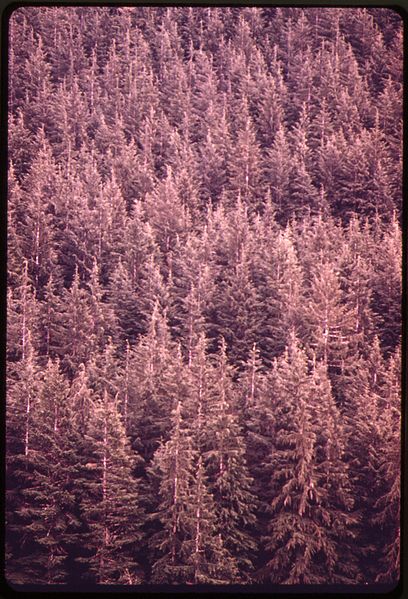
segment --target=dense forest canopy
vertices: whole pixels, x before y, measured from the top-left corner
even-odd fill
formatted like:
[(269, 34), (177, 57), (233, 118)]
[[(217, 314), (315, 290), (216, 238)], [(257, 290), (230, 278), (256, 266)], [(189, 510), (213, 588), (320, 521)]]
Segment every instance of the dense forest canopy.
[(175, 584), (391, 584), (399, 579), (402, 134), (402, 21), (395, 11), (382, 8), (26, 6), (13, 11), (9, 24), (7, 427), (6, 573), (10, 583)]

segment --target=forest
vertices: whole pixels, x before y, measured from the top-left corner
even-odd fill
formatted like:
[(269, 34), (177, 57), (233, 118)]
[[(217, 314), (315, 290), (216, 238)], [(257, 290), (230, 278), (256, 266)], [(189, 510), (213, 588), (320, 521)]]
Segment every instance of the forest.
[(6, 435), (6, 579), (10, 585), (96, 585), (224, 585), (395, 585), (400, 575), (402, 92), (403, 29), (400, 14), (388, 8), (135, 6), (32, 6), (14, 9), (8, 22), (8, 157)]

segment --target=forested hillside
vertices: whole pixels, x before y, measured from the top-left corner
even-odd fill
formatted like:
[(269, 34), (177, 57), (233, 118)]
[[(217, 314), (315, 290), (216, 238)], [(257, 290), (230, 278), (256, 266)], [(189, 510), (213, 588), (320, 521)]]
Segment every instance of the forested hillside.
[(402, 172), (402, 21), (392, 9), (360, 8), (30, 7), (14, 10), (9, 25), (7, 427), (6, 573), (10, 583), (181, 584), (391, 584), (399, 579), (401, 244)]

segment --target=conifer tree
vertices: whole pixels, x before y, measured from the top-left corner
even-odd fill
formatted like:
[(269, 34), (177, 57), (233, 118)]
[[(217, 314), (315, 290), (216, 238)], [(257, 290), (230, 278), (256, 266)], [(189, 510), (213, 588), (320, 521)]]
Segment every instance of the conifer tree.
[(36, 396), (33, 407), (35, 412), (31, 436), (31, 444), (28, 448), (26, 459), (26, 467), (30, 474), (30, 486), (21, 491), (24, 499), (17, 512), (24, 523), (25, 543), (33, 543), (31, 561), (28, 571), (24, 572), (28, 566), (22, 562), (22, 576), (27, 575), (27, 582), (60, 583), (68, 581), (67, 557), (73, 550), (80, 525), (76, 494), (76, 482), (80, 466), (80, 458), (78, 454), (79, 437), (74, 428), (72, 405), (69, 401), (69, 387), (67, 381), (60, 371), (58, 361), (54, 363), (49, 361)]
[(253, 252), (252, 277), (255, 283), (259, 299), (259, 317), (260, 321), (257, 331), (257, 340), (263, 361), (267, 364), (271, 364), (272, 359), (284, 350), (290, 329), (299, 325), (299, 321), (303, 282), (303, 275), (291, 228), (289, 226), (283, 231), (275, 231), (273, 223), (263, 233), (266, 237), (263, 244), (255, 245)]
[(43, 286), (51, 269), (55, 268), (56, 261), (55, 242), (55, 220), (52, 215), (55, 213), (54, 198), (57, 194), (57, 181), (56, 166), (52, 154), (52, 150), (42, 128), (38, 134), (39, 151), (31, 165), (30, 171), (25, 178), (23, 190), (26, 197), (24, 201), (27, 207), (24, 222), (23, 235), (24, 233), (24, 254), (29, 263), (29, 272), (37, 289)]
[(266, 148), (270, 148), (274, 141), (276, 135), (283, 124), (284, 115), (282, 91), (279, 87), (279, 84), (275, 83), (275, 78), (273, 74), (268, 74), (265, 84), (263, 94), (260, 99), (260, 109), (257, 121), (258, 129), (262, 135), (263, 145)]
[(130, 216), (126, 221), (126, 226), (124, 234), (126, 240), (125, 249), (125, 253), (122, 259), (127, 264), (131, 279), (133, 284), (137, 283), (144, 270), (144, 266), (148, 257), (152, 255), (159, 258), (159, 250), (157, 245), (154, 240), (154, 234), (151, 225), (147, 220), (143, 204), (135, 201), (130, 212)]
[(91, 356), (95, 346), (95, 341), (94, 324), (89, 305), (89, 293), (81, 286), (78, 268), (77, 267), (69, 290), (64, 290), (62, 296), (63, 306), (61, 334), (63, 337), (60, 342), (63, 355), (63, 366), (66, 367), (71, 375), (75, 373), (76, 369), (82, 363), (86, 364)]
[(199, 344), (199, 339), (204, 332), (205, 328), (205, 321), (203, 315), (203, 309), (202, 290), (192, 285), (191, 289), (185, 300), (185, 307), (187, 312), (186, 327), (188, 365), (191, 366), (193, 353), (195, 346)]
[(381, 326), (379, 333), (382, 345), (386, 352), (390, 352), (397, 346), (401, 332), (401, 320), (400, 316), (401, 300), (401, 257), (402, 247), (400, 226), (395, 216), (386, 227), (381, 237), (377, 238), (381, 245), (382, 251), (380, 260), (378, 252), (374, 257), (373, 266), (374, 271), (372, 284), (373, 292), (373, 311), (378, 315)]
[(75, 164), (75, 175), (71, 174), (63, 193), (60, 194), (58, 203), (56, 207), (56, 214), (60, 225), (57, 236), (58, 243), (56, 251), (65, 286), (68, 287), (74, 275), (77, 266), (81, 277), (87, 277), (93, 266), (93, 257), (97, 255), (98, 235), (95, 225), (94, 209), (95, 201), (94, 196), (101, 183), (93, 150), (87, 151), (82, 149)]
[(142, 578), (139, 564), (135, 561), (135, 552), (141, 542), (141, 526), (143, 522), (143, 516), (138, 505), (138, 484), (132, 473), (134, 463), (140, 458), (131, 452), (119, 412), (116, 398), (112, 398), (105, 389), (101, 398), (97, 398), (93, 406), (86, 436), (87, 454), (88, 462), (84, 467), (83, 479), (81, 483), (83, 491), (81, 504), (83, 516), (88, 530), (81, 536), (85, 554), (77, 560), (86, 563), (95, 581), (100, 584), (139, 584)]
[(169, 303), (168, 315), (173, 335), (179, 339), (188, 352), (195, 334), (199, 332), (203, 324), (201, 316), (205, 319), (207, 308), (211, 303), (214, 292), (214, 281), (217, 272), (217, 268), (214, 263), (214, 250), (212, 246), (211, 237), (206, 226), (201, 235), (191, 234), (187, 237), (185, 243), (179, 242), (171, 256), (168, 281)]
[(261, 538), (269, 522), (268, 506), (273, 498), (269, 484), (272, 471), (269, 463), (269, 459), (274, 449), (274, 443), (276, 419), (276, 399), (273, 393), (276, 362), (267, 370), (267, 374), (262, 373), (264, 366), (260, 359), (260, 353), (255, 344), (240, 376), (240, 386), (243, 392), (242, 427), (244, 432), (246, 448), (246, 459), (249, 473), (253, 480), (252, 491), (257, 500), (255, 508), (256, 522), (253, 531), (256, 542), (256, 552), (254, 562), (255, 572), (252, 577), (253, 581), (257, 581), (257, 571), (264, 563), (264, 553)]
[(118, 255), (125, 253), (123, 234), (126, 224), (126, 205), (123, 196), (117, 183), (115, 175), (111, 172), (107, 181), (103, 184), (96, 197), (96, 201), (91, 214), (91, 220), (96, 236), (96, 258), (99, 266), (101, 281), (106, 282), (109, 278), (109, 276), (116, 264)]
[(78, 80), (78, 76), (71, 73), (72, 81), (68, 82), (65, 78), (57, 85), (55, 93), (55, 101), (52, 106), (51, 112), (55, 126), (52, 132), (52, 141), (55, 154), (59, 161), (64, 163), (68, 173), (71, 173), (74, 162), (82, 145), (87, 141), (87, 131), (86, 126), (88, 119), (88, 109), (85, 98), (81, 92)]
[(374, 523), (380, 526), (383, 534), (381, 552), (376, 581), (395, 582), (400, 579), (401, 567), (401, 535), (400, 531), (401, 523), (400, 507), (401, 503), (401, 486), (400, 478), (401, 446), (400, 442), (401, 428), (401, 356), (399, 345), (388, 361), (380, 407), (381, 411), (380, 422), (379, 422), (382, 434), (381, 458), (379, 472), (382, 484), (382, 492), (375, 505), (377, 512), (374, 518)]
[(93, 353), (87, 365), (87, 371), (89, 383), (96, 394), (101, 397), (106, 390), (113, 398), (118, 392), (118, 374), (117, 376), (118, 366), (117, 359), (115, 353), (116, 348), (110, 336), (101, 351)]
[(101, 284), (100, 277), (100, 272), (97, 261), (94, 257), (94, 262), (92, 270), (90, 274), (88, 286), (90, 291), (89, 306), (91, 316), (93, 323), (93, 330), (95, 349), (102, 349), (108, 337), (110, 336), (117, 337), (117, 325), (115, 319), (115, 315), (110, 305), (105, 301), (104, 294), (104, 290)]
[(175, 127), (181, 127), (183, 120), (184, 114), (189, 108), (191, 111), (191, 92), (188, 79), (188, 73), (184, 63), (179, 57), (173, 55), (173, 59), (167, 60), (163, 67), (163, 71), (161, 85), (161, 91), (164, 102), (166, 113), (169, 119), (170, 124)]
[(124, 254), (118, 258), (118, 263), (110, 278), (108, 292), (109, 302), (113, 309), (118, 320), (118, 334), (121, 341), (127, 338), (134, 343), (139, 335), (146, 332), (147, 325), (146, 321), (151, 312), (155, 299), (156, 292), (160, 295), (162, 284), (158, 267), (159, 259), (159, 253), (150, 224), (144, 220), (144, 212), (140, 202), (134, 202), (130, 217), (126, 219), (124, 235)]
[(137, 295), (138, 319), (143, 325), (145, 332), (147, 329), (149, 320), (156, 304), (160, 307), (162, 312), (168, 308), (170, 303), (168, 287), (159, 264), (152, 255), (146, 262), (144, 270), (144, 276), (140, 278), (137, 288)]
[(141, 337), (138, 343), (132, 350), (129, 359), (129, 381), (128, 414), (131, 439), (145, 460), (149, 463), (162, 438), (167, 438), (169, 430), (169, 417), (178, 397), (185, 395), (184, 369), (181, 358), (181, 353), (171, 340), (166, 318), (160, 311), (157, 303), (152, 312), (147, 333)]
[(30, 133), (25, 122), (25, 112), (18, 108), (15, 113), (10, 111), (8, 126), (8, 142), (9, 172), (9, 180), (15, 176), (18, 183), (20, 183), (29, 171), (34, 154), (35, 156), (36, 141)]
[[(319, 109), (313, 119), (311, 119), (309, 131), (309, 145), (313, 153), (316, 151), (322, 151), (327, 141), (333, 134), (333, 125), (330, 112), (326, 98), (322, 98)], [(309, 163), (309, 168), (311, 173), (314, 177), (318, 176), (318, 169), (316, 164)]]
[[(325, 444), (323, 433), (328, 422), (332, 428), (339, 425), (327, 377), (322, 369), (312, 377), (308, 375), (306, 355), (299, 346), (296, 338), (292, 336), (287, 350), (278, 362), (274, 389), (278, 399), (274, 446), (270, 459), (272, 468), (271, 487), (274, 496), (270, 504), (269, 536), (265, 538), (267, 551), (272, 555), (260, 574), (276, 582), (290, 584), (302, 584), (336, 582), (348, 583), (359, 574), (348, 546), (354, 537), (355, 516), (347, 513), (352, 507), (353, 503), (349, 488), (346, 467), (341, 462), (341, 440), (329, 432)], [(328, 471), (338, 469), (337, 475), (328, 477)], [(335, 491), (331, 486), (334, 480), (338, 486)], [(320, 415), (315, 414), (316, 406), (320, 408)]]
[[(357, 531), (357, 542), (354, 552), (358, 560), (363, 578), (366, 582), (373, 582), (378, 572), (379, 554), (381, 550), (381, 540), (378, 535), (378, 526), (374, 523), (375, 505), (381, 493), (382, 482), (378, 475), (381, 459), (381, 447), (383, 443), (381, 432), (379, 400), (384, 372), (384, 364), (379, 349), (378, 340), (374, 339), (373, 345), (367, 347), (369, 358), (356, 361), (353, 372), (348, 384), (346, 405), (342, 407), (342, 417), (347, 435), (347, 442), (345, 448), (346, 455), (354, 499), (354, 508), (359, 520)], [(375, 359), (376, 376), (373, 376), (373, 363)]]
[(235, 364), (240, 364), (245, 361), (260, 329), (259, 302), (256, 291), (252, 283), (249, 270), (248, 258), (243, 248), (241, 258), (234, 269), (227, 273), (224, 281), (219, 285), (218, 294), (214, 297), (211, 309), (211, 328), (208, 335), (213, 338), (222, 335), (228, 345), (231, 358)]
[(247, 422), (247, 417), (258, 403), (259, 395), (262, 394), (265, 368), (260, 357), (260, 351), (256, 343), (254, 343), (239, 379), (239, 413), (241, 417), (241, 425), (246, 426)]
[(160, 499), (159, 511), (153, 516), (161, 521), (162, 529), (151, 540), (151, 545), (163, 555), (153, 563), (153, 581), (160, 582), (196, 584), (229, 582), (231, 576), (236, 574), (233, 562), (225, 552), (220, 536), (216, 534), (216, 524), (212, 499), (207, 488), (202, 457), (198, 457), (191, 435), (183, 422), (181, 411), (181, 402), (173, 413), (172, 432), (169, 441), (158, 449), (154, 458), (152, 471), (161, 472)]
[(317, 478), (314, 466), (314, 458), (316, 437), (307, 408), (309, 393), (306, 360), (294, 337), (291, 344), (280, 361), (276, 385), (276, 390), (279, 400), (273, 452), (270, 458), (273, 465), (271, 481), (273, 496), (269, 509), (271, 518), (268, 528), (270, 536), (266, 538), (266, 549), (271, 557), (265, 567), (264, 576), (276, 582), (285, 582), (291, 584), (319, 581), (319, 571), (312, 567), (313, 556), (321, 550), (321, 537), (318, 533), (318, 526), (309, 515), (313, 510), (314, 490), (317, 486)]
[(208, 343), (204, 332), (201, 332), (195, 342), (191, 347), (188, 357), (188, 365), (191, 384), (191, 392), (189, 399), (185, 408), (187, 420), (190, 420), (191, 426), (195, 433), (195, 438), (197, 443), (201, 443), (202, 437), (204, 433), (204, 421), (208, 408), (209, 397), (212, 381), (212, 377), (213, 369), (208, 360), (207, 351)]
[(25, 247), (23, 231), (21, 230), (24, 219), (25, 206), (23, 200), (23, 193), (20, 185), (16, 177), (16, 171), (13, 164), (10, 159), (9, 165), (7, 182), (8, 188), (8, 213), (7, 224), (8, 228), (7, 235), (8, 257), (8, 263), (7, 276), (8, 284), (15, 286), (18, 282), (21, 269), (24, 259), (24, 253)]
[(187, 133), (180, 134), (176, 131), (171, 131), (171, 151), (172, 155), (168, 161), (170, 166), (175, 174), (175, 184), (178, 191), (181, 203), (188, 211), (191, 218), (192, 224), (197, 224), (201, 219), (202, 205), (200, 201), (201, 181), (201, 175), (197, 160), (197, 155), (194, 147), (191, 143)]
[(190, 491), (194, 477), (194, 466), (193, 461), (196, 452), (193, 445), (193, 441), (183, 421), (181, 401), (172, 413), (172, 428), (169, 440), (158, 448), (154, 455), (151, 470), (152, 476), (158, 476), (160, 502), (158, 511), (150, 517), (160, 521), (161, 529), (152, 536), (149, 542), (150, 547), (156, 557), (152, 567), (152, 582), (178, 583), (187, 581), (186, 557), (183, 552), (183, 542), (188, 532), (186, 528), (186, 513), (190, 506)]
[(229, 554), (224, 547), (221, 534), (217, 533), (217, 523), (211, 494), (207, 490), (203, 460), (200, 455), (198, 459), (196, 478), (193, 487), (192, 485), (190, 504), (192, 508), (189, 518), (190, 536), (185, 546), (188, 557), (188, 576), (187, 583), (192, 584), (226, 584), (236, 581), (238, 573), (235, 560)]
[(38, 307), (32, 282), (29, 277), (28, 265), (28, 261), (24, 260), (19, 283), (8, 289), (8, 298), (7, 313), (8, 317), (7, 340), (7, 354), (8, 360), (13, 361), (26, 358), (28, 339), (28, 334), (31, 335), (31, 343), (35, 342), (35, 336), (37, 327)]
[(346, 243), (343, 256), (341, 260), (342, 264), (342, 271), (343, 287), (351, 309), (354, 309), (356, 317), (355, 328), (356, 333), (361, 334), (361, 342), (360, 347), (364, 352), (364, 340), (371, 338), (376, 326), (377, 319), (371, 308), (372, 302), (372, 292), (370, 282), (372, 275), (370, 260), (362, 256)]
[(272, 199), (277, 210), (277, 213), (282, 222), (286, 222), (290, 208), (288, 205), (289, 191), (289, 176), (292, 162), (286, 132), (283, 124), (276, 132), (272, 145), (266, 149), (265, 160), (264, 164), (266, 183), (270, 188)]
[(389, 145), (390, 153), (394, 160), (398, 160), (400, 145), (401, 125), (402, 121), (401, 108), (401, 104), (399, 100), (399, 94), (400, 84), (389, 76), (384, 84), (383, 89), (378, 99), (378, 108), (381, 128)]
[(7, 578), (16, 583), (29, 582), (31, 572), (26, 569), (31, 560), (32, 543), (25, 544), (24, 518), (19, 517), (19, 511), (25, 504), (24, 491), (30, 487), (32, 479), (32, 470), (28, 468), (28, 463), (31, 458), (32, 438), (34, 424), (33, 419), (33, 409), (37, 413), (38, 401), (37, 397), (40, 385), (38, 358), (31, 342), (31, 332), (28, 328), (26, 334), (25, 351), (13, 374), (13, 379), (9, 375), (8, 382), (6, 413), (7, 418), (6, 423), (7, 444), (6, 449), (6, 509), (5, 513), (7, 530), (6, 543), (7, 566), (6, 571)]
[(308, 323), (307, 327), (309, 336), (308, 341), (309, 345), (316, 354), (317, 358), (327, 363), (334, 388), (334, 392), (338, 401), (344, 401), (347, 382), (353, 363), (358, 355), (358, 341), (361, 335), (357, 328), (357, 319), (356, 306), (349, 305), (344, 300), (344, 293), (340, 286), (338, 274), (330, 264), (322, 264), (315, 268), (311, 284), (310, 299), (305, 308), (305, 315)]
[(19, 364), (18, 373), (20, 380), (11, 385), (8, 395), (8, 438), (7, 457), (8, 475), (7, 508), (8, 536), (6, 540), (9, 550), (7, 573), (9, 580), (18, 584), (35, 582), (45, 584), (66, 582), (68, 574), (66, 564), (67, 556), (72, 552), (80, 525), (75, 486), (80, 466), (80, 457), (78, 453), (80, 442), (78, 433), (75, 429), (73, 407), (70, 402), (68, 382), (60, 371), (58, 362), (49, 361), (43, 374), (39, 368), (38, 361), (28, 338), (27, 355)]
[(228, 179), (227, 166), (227, 160), (232, 151), (229, 126), (227, 118), (225, 106), (223, 108), (213, 112), (214, 123), (208, 129), (206, 136), (200, 145), (198, 150), (200, 159), (202, 185), (201, 186), (204, 198), (210, 200), (215, 205), (227, 183)]
[(62, 308), (60, 295), (62, 286), (61, 281), (55, 278), (51, 272), (48, 282), (44, 287), (43, 295), (43, 299), (38, 305), (39, 349), (41, 355), (53, 359), (57, 356), (62, 354), (60, 343), (63, 335), (61, 328), (62, 326)]
[(202, 431), (202, 445), (201, 449), (208, 478), (209, 487), (214, 499), (214, 507), (217, 520), (217, 529), (225, 548), (234, 560), (240, 573), (237, 580), (247, 580), (252, 567), (251, 556), (255, 549), (255, 543), (251, 536), (251, 528), (255, 522), (255, 514), (256, 501), (252, 491), (252, 480), (249, 475), (246, 460), (246, 449), (243, 434), (238, 421), (237, 407), (235, 403), (231, 369), (227, 363), (226, 346), (223, 338), (211, 378), (209, 394), (204, 410), (205, 430)]
[(229, 185), (230, 193), (240, 196), (250, 212), (255, 211), (261, 207), (262, 188), (261, 173), (261, 159), (260, 150), (256, 139), (254, 127), (250, 118), (249, 118), (237, 134), (236, 145), (231, 154), (227, 168), (229, 173)]
[(204, 52), (201, 49), (194, 53), (194, 69), (193, 73), (194, 81), (194, 91), (191, 100), (193, 115), (193, 140), (198, 142), (207, 136), (209, 127), (210, 129), (213, 125), (211, 117), (211, 112), (218, 99), (218, 79), (213, 66), (212, 56)]
[(50, 66), (47, 60), (45, 45), (40, 33), (34, 29), (36, 28), (26, 23), (27, 48), (30, 48), (27, 53), (27, 58), (23, 61), (22, 66), (23, 83), (21, 84), (21, 90), (24, 90), (24, 98), (22, 103), (29, 127), (32, 132), (38, 131), (41, 127), (46, 126), (47, 128), (52, 125), (52, 118), (49, 112), (49, 108), (50, 104), (47, 100), (52, 92), (52, 84), (50, 76)]
[(91, 417), (93, 405), (95, 401), (95, 395), (91, 387), (89, 374), (86, 366), (82, 362), (76, 371), (70, 387), (70, 396), (72, 400), (75, 424), (82, 437), (87, 429), (88, 423)]
[(123, 342), (124, 339), (129, 339), (133, 344), (144, 329), (145, 324), (140, 315), (135, 286), (127, 269), (120, 258), (117, 267), (112, 274), (109, 286), (109, 303), (115, 314), (118, 324), (118, 339)]
[(168, 167), (166, 175), (163, 181), (161, 181), (152, 193), (147, 195), (145, 205), (147, 214), (155, 235), (155, 239), (165, 256), (174, 245), (178, 235), (185, 234), (189, 228), (189, 215), (186, 207), (182, 203), (175, 183), (174, 176), (170, 167)]

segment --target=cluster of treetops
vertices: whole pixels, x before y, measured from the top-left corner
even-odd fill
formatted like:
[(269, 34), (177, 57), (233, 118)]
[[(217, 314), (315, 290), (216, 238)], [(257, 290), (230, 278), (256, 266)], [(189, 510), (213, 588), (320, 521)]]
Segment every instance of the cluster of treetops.
[(9, 21), (9, 97), (6, 577), (12, 584), (89, 582), (99, 584), (371, 584), (395, 582), (399, 576), (400, 432), (402, 25), (398, 14), (386, 8), (29, 7), (15, 9)]

